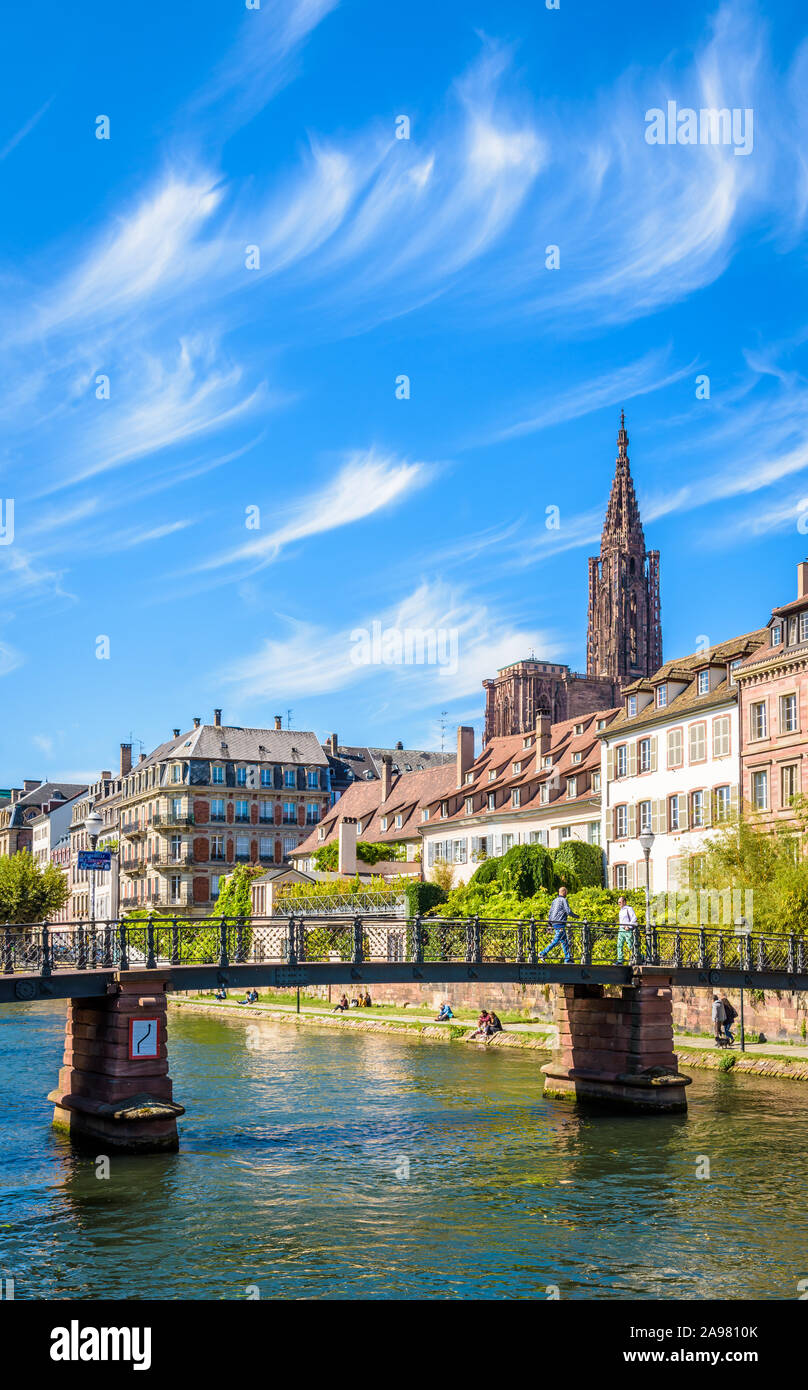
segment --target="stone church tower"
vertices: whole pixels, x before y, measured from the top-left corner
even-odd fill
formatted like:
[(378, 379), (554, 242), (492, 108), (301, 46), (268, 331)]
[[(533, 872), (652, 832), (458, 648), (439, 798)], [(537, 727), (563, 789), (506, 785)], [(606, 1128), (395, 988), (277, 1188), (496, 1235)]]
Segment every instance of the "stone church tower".
[(629, 465), (624, 415), (621, 411), (616, 470), (602, 535), (600, 556), (589, 559), (589, 605), (586, 675), (574, 673), (569, 667), (531, 656), (501, 668), (496, 677), (483, 681), (486, 697), (484, 744), (496, 737), (533, 732), (538, 716), (546, 715), (554, 723), (619, 705), (622, 687), (638, 677), (650, 675), (662, 665), (658, 551), (647, 552)]
[(607, 678), (621, 685), (651, 674), (662, 665), (662, 645), (658, 551), (647, 551), (627, 453), (628, 441), (622, 410), (616, 468), (602, 534), (600, 555), (589, 559), (589, 602), (587, 648), (587, 677), (591, 679)]

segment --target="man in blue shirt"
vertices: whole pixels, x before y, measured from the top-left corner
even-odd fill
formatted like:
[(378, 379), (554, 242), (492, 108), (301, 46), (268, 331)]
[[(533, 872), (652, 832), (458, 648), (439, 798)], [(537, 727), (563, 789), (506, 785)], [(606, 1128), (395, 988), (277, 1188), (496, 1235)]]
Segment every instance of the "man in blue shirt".
[(540, 959), (544, 959), (549, 952), (557, 945), (561, 945), (564, 952), (565, 963), (569, 964), (573, 963), (566, 927), (568, 918), (578, 918), (578, 914), (573, 912), (567, 900), (567, 890), (565, 886), (561, 886), (551, 906), (548, 918), (550, 926), (555, 928), (555, 934), (552, 940), (540, 954)]

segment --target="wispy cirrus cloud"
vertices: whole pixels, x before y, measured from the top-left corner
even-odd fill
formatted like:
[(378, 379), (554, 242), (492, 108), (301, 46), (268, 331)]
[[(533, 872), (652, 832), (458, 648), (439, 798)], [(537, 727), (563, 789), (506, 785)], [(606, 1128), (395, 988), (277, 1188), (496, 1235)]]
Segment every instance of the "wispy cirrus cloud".
[(52, 105), (54, 98), (52, 95), (0, 148), (0, 162), (4, 161), (8, 156), (26, 137), (36, 126)]
[(206, 560), (197, 568), (211, 570), (246, 562), (257, 567), (271, 563), (292, 543), (366, 519), (400, 501), (416, 488), (424, 485), (434, 465), (407, 461), (370, 449), (349, 454), (338, 472), (329, 483), (291, 505), (281, 523), (268, 533)]

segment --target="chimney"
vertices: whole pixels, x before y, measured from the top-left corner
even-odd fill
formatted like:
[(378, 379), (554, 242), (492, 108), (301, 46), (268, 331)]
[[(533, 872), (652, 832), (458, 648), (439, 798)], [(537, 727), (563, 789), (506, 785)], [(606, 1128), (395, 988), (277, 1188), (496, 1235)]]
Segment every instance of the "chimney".
[(392, 789), (392, 756), (388, 753), (382, 754), (381, 765), (381, 804), (385, 803), (389, 797)]
[(23, 786), (23, 794), (26, 794), (37, 789), (41, 785), (43, 784), (41, 779), (24, 779)]
[(141, 763), (146, 760), (146, 756), (145, 752), (140, 752), (138, 762)]
[(120, 745), (120, 776), (124, 777), (130, 772), (132, 764), (132, 744), (122, 742)]
[(214, 709), (214, 727), (221, 727), (221, 723), (222, 709)]
[(196, 715), (193, 719), (193, 724), (195, 729), (200, 727), (201, 722), (201, 718)]
[(19, 799), (21, 795), (21, 790), (17, 788), (12, 788), (10, 792), (10, 804), (14, 805)]
[(277, 714), (274, 717), (274, 727), (276, 731), (282, 731), (282, 716)]
[(338, 735), (333, 732), (327, 737), (326, 745), (331, 756), (336, 757), (338, 752)]
[(550, 753), (551, 743), (551, 721), (549, 715), (542, 713), (537, 716), (535, 732), (536, 744), (536, 769), (541, 770), (543, 757)]
[(357, 834), (357, 825), (356, 818), (350, 817), (345, 817), (339, 822), (338, 835), (338, 872), (342, 874), (355, 874), (357, 870), (357, 856), (356, 852)]
[(102, 770), (100, 774), (100, 781), (106, 781), (111, 780), (112, 774), (110, 770)]
[(173, 730), (173, 734), (174, 738), (178, 738), (180, 734), (180, 729), (178, 728), (174, 728)]
[(798, 597), (801, 598), (808, 595), (808, 560), (799, 563), (797, 567), (798, 575)]
[(474, 731), (472, 727), (466, 726), (458, 726), (457, 735), (457, 757), (456, 761), (457, 777), (458, 788), (464, 784), (466, 774), (474, 761)]

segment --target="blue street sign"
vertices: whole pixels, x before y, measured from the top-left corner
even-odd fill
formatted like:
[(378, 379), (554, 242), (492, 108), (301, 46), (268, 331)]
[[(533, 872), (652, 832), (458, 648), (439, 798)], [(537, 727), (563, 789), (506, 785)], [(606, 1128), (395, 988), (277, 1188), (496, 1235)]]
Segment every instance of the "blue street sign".
[(111, 866), (111, 851), (79, 851), (78, 856), (78, 866), (79, 870), (91, 870), (102, 871), (109, 870)]

